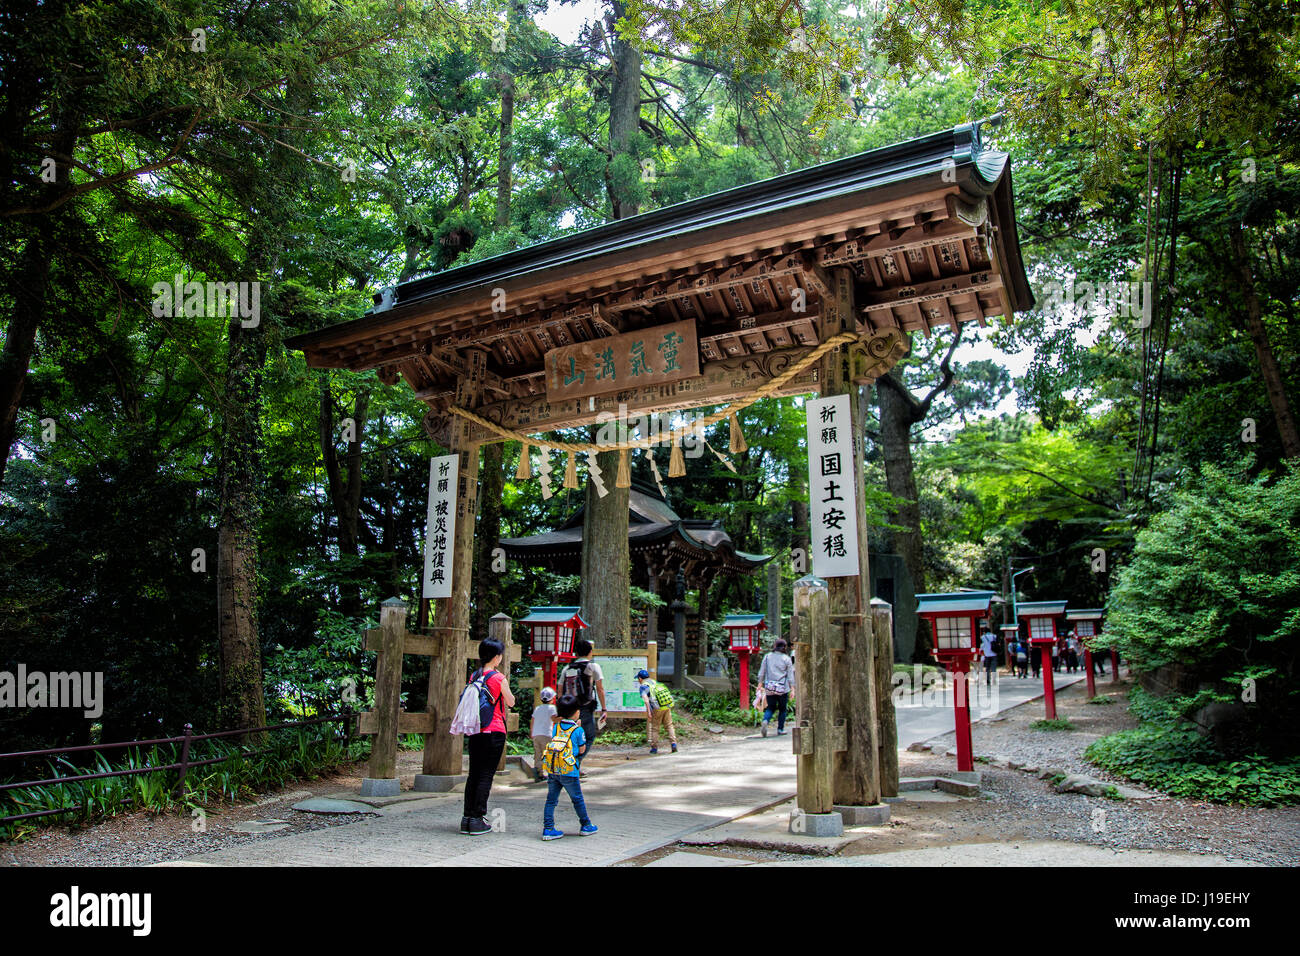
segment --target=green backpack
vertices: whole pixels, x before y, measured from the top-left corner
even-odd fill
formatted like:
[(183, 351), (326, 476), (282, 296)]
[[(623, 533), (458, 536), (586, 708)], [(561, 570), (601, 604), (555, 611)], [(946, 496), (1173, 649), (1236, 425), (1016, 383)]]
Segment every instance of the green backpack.
[(652, 688), (651, 694), (656, 705), (654, 709), (658, 710), (663, 709), (671, 709), (675, 702), (671, 692), (663, 683), (655, 682)]
[(577, 772), (577, 760), (571, 737), (580, 725), (575, 723), (571, 728), (565, 729), (557, 725), (553, 738), (546, 746), (542, 761), (542, 768), (547, 774), (572, 775)]

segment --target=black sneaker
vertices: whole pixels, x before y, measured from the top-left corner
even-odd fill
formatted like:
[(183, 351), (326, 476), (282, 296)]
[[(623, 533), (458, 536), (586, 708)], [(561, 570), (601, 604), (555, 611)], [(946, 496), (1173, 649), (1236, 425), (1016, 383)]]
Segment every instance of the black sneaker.
[(473, 835), (481, 835), (492, 832), (492, 829), (485, 819), (481, 818), (470, 818), (468, 822), (468, 829), (463, 832)]
[(469, 834), (470, 832), (469, 828), (470, 820), (469, 816), (464, 816), (461, 818), (460, 829), (460, 834)]

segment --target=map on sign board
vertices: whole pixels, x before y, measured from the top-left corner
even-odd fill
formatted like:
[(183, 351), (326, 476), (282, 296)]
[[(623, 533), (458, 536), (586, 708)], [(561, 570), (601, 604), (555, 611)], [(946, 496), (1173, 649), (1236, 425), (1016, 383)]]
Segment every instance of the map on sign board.
[(859, 574), (858, 505), (856, 500), (850, 396), (846, 394), (806, 401), (809, 475), (809, 523), (813, 573), (822, 578), (851, 576)]
[(592, 658), (602, 668), (607, 709), (611, 713), (623, 713), (644, 712), (645, 705), (638, 689), (638, 682), (635, 676), (638, 671), (644, 669), (648, 670), (648, 657), (643, 654), (639, 656), (601, 655)]

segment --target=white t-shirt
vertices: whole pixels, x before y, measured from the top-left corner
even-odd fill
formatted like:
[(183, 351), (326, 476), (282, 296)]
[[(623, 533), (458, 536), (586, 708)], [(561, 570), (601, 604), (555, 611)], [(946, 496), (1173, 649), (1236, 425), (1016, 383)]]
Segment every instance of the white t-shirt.
[(555, 704), (541, 703), (533, 710), (531, 736), (553, 736), (553, 718), (558, 714)]
[(993, 648), (992, 643), (992, 635), (988, 631), (981, 634), (980, 642), (984, 657), (989, 658), (996, 657), (996, 653)]

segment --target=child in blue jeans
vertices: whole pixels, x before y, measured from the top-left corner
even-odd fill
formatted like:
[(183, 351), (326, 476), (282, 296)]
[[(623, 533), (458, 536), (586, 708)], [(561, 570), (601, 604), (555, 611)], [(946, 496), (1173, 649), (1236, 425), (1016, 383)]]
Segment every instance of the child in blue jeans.
[(558, 717), (551, 742), (547, 745), (543, 759), (543, 766), (548, 776), (548, 790), (544, 811), (543, 841), (551, 841), (563, 837), (564, 833), (555, 828), (554, 813), (562, 789), (569, 794), (581, 826), (580, 835), (595, 834), (598, 829), (588, 815), (579, 778), (581, 758), (587, 748), (585, 734), (578, 719), (579, 707), (578, 699), (571, 695), (564, 695), (556, 703)]

